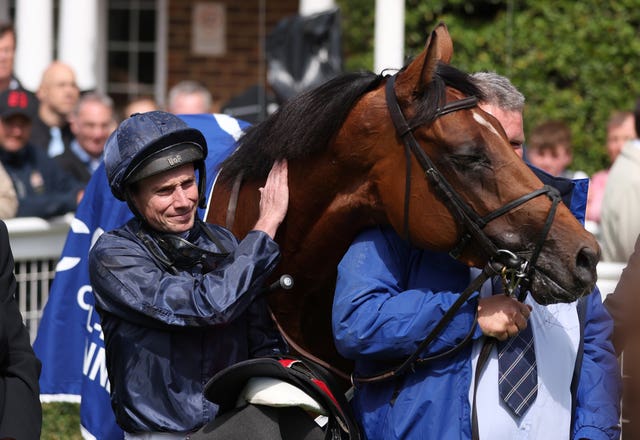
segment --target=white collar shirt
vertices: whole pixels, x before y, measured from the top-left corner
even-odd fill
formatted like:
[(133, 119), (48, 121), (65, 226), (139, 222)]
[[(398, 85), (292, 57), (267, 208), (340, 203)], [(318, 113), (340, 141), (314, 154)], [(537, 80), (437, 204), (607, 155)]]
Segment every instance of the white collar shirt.
[[(487, 361), (478, 385), (476, 400), (480, 439), (506, 439), (523, 440), (570, 439), (572, 398), (571, 393), (571, 384), (580, 338), (580, 326), (577, 311), (577, 302), (544, 306), (538, 304), (529, 295), (525, 301), (533, 307), (528, 323), (532, 327), (537, 364), (538, 378), (538, 392), (535, 402), (520, 419), (512, 415), (500, 398), (498, 388), (498, 364), (495, 346)], [(483, 339), (474, 344), (472, 352), (472, 366), (474, 374), (482, 344)], [(492, 295), (490, 282), (485, 282), (480, 293), (482, 297)], [(470, 402), (473, 402), (474, 379), (472, 379), (469, 395)], [(480, 272), (476, 269), (472, 269), (471, 274), (474, 279)]]

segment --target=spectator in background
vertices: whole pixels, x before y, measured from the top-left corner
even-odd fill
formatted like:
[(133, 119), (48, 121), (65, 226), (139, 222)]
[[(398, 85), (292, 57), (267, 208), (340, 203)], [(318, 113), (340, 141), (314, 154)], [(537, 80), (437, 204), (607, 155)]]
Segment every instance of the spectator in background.
[[(607, 138), (606, 145), (610, 166), (612, 165), (622, 149), (625, 143), (636, 138), (635, 118), (632, 112), (624, 111), (615, 111), (611, 115), (607, 124)], [(597, 172), (591, 177), (589, 187), (586, 216), (586, 220), (597, 224), (600, 222), (602, 201), (606, 184), (611, 167)]]
[(71, 142), (70, 146), (62, 154), (55, 157), (56, 162), (67, 172), (72, 175), (79, 181), (86, 185), (94, 172), (101, 163), (106, 140), (115, 127), (113, 104), (111, 97), (95, 92), (90, 92), (81, 96), (75, 108), (71, 114), (70, 120), (71, 130), (75, 138)]
[(6, 225), (0, 220), (0, 411), (0, 439), (39, 440), (42, 423), (42, 411), (39, 395), (39, 380), (41, 364), (32, 349), (28, 332), (24, 325), (16, 299), (16, 280), (14, 274), (14, 262)]
[(71, 67), (59, 61), (53, 61), (44, 72), (41, 82), (36, 94), (40, 102), (38, 116), (33, 122), (30, 141), (35, 145), (44, 148), (50, 157), (55, 157), (68, 148), (73, 137), (70, 127), (69, 120), (70, 114), (76, 105), (80, 94), (76, 81), (75, 73)]
[(16, 216), (18, 205), (17, 196), (11, 179), (4, 168), (5, 167), (0, 163), (0, 219), (10, 219)]
[(11, 89), (17, 89), (22, 87), (19, 81), (14, 74), (14, 65), (16, 45), (16, 39), (14, 25), (10, 22), (4, 21), (0, 21), (0, 91)]
[(186, 80), (178, 83), (170, 89), (168, 97), (168, 111), (175, 114), (193, 114), (208, 113), (213, 111), (212, 106), (212, 96), (210, 92), (204, 85), (199, 82), (190, 80)]
[(567, 169), (572, 161), (572, 147), (571, 132), (569, 127), (564, 122), (556, 120), (551, 120), (543, 123), (535, 127), (530, 134), (528, 144), (527, 142), (526, 157), (527, 161), (536, 167), (545, 171), (553, 176), (573, 179), (584, 178), (588, 178), (587, 174), (581, 171), (572, 171)]
[[(602, 200), (600, 230), (600, 238), (603, 261), (624, 262), (628, 261), (634, 249), (634, 244), (640, 232), (640, 139), (636, 138), (626, 143), (610, 169)], [(636, 133), (640, 133), (640, 99), (638, 99), (634, 111), (634, 120)]]
[[(13, 74), (14, 61), (15, 57), (15, 48), (16, 46), (14, 25), (10, 22), (0, 22), (0, 91), (8, 89), (15, 89), (20, 87), (20, 83)], [(11, 180), (4, 167), (0, 165), (0, 219), (7, 219), (12, 218), (16, 215), (18, 206), (16, 193)]]
[(136, 113), (144, 113), (160, 109), (157, 103), (153, 97), (149, 96), (142, 96), (131, 99), (123, 109), (123, 118), (125, 119)]
[(622, 418), (632, 419), (624, 427), (623, 438), (633, 440), (640, 439), (640, 422), (637, 418), (640, 413), (640, 345), (637, 340), (640, 333), (640, 322), (637, 318), (640, 312), (640, 295), (638, 291), (640, 284), (640, 236), (638, 236), (632, 253), (621, 275), (613, 293), (609, 294), (605, 299), (604, 303), (614, 322), (613, 344), (619, 357), (624, 351), (623, 374), (625, 378), (622, 406)]
[(23, 90), (6, 90), (0, 94), (0, 160), (12, 180), (18, 199), (17, 217), (34, 216), (46, 218), (67, 213), (75, 210), (82, 194), (82, 185), (71, 176), (64, 172), (54, 160), (48, 157), (45, 150), (35, 146), (28, 141), (30, 135), (32, 122), (37, 110), (37, 98), (30, 92)]

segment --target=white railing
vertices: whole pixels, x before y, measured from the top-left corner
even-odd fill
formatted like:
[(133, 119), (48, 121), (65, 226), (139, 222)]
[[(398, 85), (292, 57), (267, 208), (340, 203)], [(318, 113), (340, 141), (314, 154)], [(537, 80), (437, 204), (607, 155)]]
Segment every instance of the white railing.
[(47, 221), (41, 218), (29, 217), (5, 220), (8, 230), (15, 263), (15, 272), (17, 284), (17, 296), (20, 310), (26, 325), (29, 331), (32, 344), (35, 339), (44, 308), (49, 296), (49, 290), (55, 274), (55, 268), (61, 254), (69, 229), (73, 213)]

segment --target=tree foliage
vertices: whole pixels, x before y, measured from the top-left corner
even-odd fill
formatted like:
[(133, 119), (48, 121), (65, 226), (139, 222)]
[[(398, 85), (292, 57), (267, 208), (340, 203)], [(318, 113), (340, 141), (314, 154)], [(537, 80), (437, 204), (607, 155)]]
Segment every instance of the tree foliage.
[[(636, 72), (640, 72), (640, 3), (632, 0), (609, 2), (597, 0), (474, 0), (405, 0), (405, 54), (410, 57), (422, 50), (429, 33), (439, 21), (446, 23), (454, 41), (453, 64), (465, 71), (493, 70), (508, 77), (526, 95), (525, 130), (527, 134), (536, 125), (548, 119), (560, 119), (568, 123), (573, 132), (574, 162), (572, 167), (591, 173), (608, 165), (605, 147), (606, 123), (613, 110), (631, 110), (640, 94), (640, 82), (636, 78)], [(374, 0), (338, 0), (343, 16), (343, 34), (347, 69), (372, 69)]]

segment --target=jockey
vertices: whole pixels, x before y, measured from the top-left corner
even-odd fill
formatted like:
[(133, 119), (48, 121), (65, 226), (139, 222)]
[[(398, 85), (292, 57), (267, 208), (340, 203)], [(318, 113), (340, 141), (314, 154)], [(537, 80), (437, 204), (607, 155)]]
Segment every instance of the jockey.
[(216, 372), (237, 362), (256, 356), (281, 353), (286, 349), (268, 314), (262, 286), (280, 259), (279, 246), (272, 240), (288, 209), (287, 163), (279, 162), (274, 165), (261, 192), (260, 217), (252, 231), (240, 242), (226, 228), (202, 223), (196, 209), (204, 204), (206, 143), (203, 135), (172, 114), (159, 111), (133, 115), (121, 123), (107, 141), (104, 161), (109, 184), (115, 197), (127, 203), (135, 217), (119, 228), (102, 234), (91, 250), (89, 258), (90, 277), (104, 334), (112, 406), (118, 423), (128, 439), (182, 439), (216, 417), (217, 407), (203, 396), (204, 385)]

